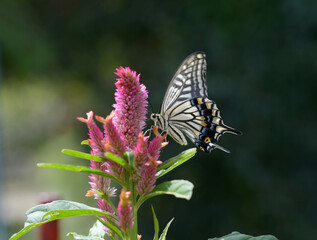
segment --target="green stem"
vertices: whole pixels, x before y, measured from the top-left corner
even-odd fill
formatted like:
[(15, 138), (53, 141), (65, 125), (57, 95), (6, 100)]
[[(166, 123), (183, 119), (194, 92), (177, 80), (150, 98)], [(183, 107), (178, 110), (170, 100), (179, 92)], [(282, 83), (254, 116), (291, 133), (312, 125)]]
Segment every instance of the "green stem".
[(107, 202), (113, 211), (118, 215), (118, 212), (115, 206), (111, 200), (110, 201), (109, 197), (104, 195), (103, 197)]
[(133, 205), (133, 209), (134, 225), (132, 226), (131, 233), (131, 240), (137, 240), (138, 230), (137, 214), (137, 211)]
[(133, 216), (134, 220), (134, 223), (132, 227), (129, 232), (129, 240), (137, 240), (138, 228), (137, 211), (137, 209), (135, 207), (137, 196), (137, 195), (133, 179), (131, 178), (129, 182), (129, 191), (131, 191), (132, 209)]

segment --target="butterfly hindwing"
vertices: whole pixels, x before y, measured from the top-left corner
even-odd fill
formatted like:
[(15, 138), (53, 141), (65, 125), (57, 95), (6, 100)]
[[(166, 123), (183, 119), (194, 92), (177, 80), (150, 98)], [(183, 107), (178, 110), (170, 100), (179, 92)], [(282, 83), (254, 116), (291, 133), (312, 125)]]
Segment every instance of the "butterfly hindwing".
[[(170, 109), (165, 114), (169, 116), (168, 125), (168, 132), (176, 141), (182, 145), (187, 145), (187, 142), (184, 136), (185, 135), (193, 142), (195, 143), (197, 147), (206, 152), (210, 152), (213, 148), (222, 148), (216, 144), (220, 136), (227, 132), (236, 134), (240, 134), (240, 132), (229, 127), (224, 124), (215, 102), (207, 98), (195, 98), (184, 101)], [(222, 150), (229, 152), (223, 148)]]

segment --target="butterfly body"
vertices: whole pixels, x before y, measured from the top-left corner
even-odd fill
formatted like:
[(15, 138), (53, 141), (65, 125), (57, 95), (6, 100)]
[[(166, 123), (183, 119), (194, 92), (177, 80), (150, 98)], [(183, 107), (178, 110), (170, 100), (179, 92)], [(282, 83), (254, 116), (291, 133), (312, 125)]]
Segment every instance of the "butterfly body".
[(216, 143), (221, 135), (226, 132), (237, 134), (241, 134), (239, 131), (225, 125), (220, 115), (220, 112), (214, 101), (208, 99), (206, 81), (206, 55), (202, 52), (195, 52), (187, 57), (180, 66), (174, 76), (170, 83), (161, 106), (160, 114), (152, 114), (151, 117), (155, 124), (169, 135), (178, 143), (182, 145), (187, 145), (186, 136), (199, 148), (205, 152), (209, 152), (214, 149), (218, 148), (224, 151), (229, 152), (229, 151), (218, 145)]

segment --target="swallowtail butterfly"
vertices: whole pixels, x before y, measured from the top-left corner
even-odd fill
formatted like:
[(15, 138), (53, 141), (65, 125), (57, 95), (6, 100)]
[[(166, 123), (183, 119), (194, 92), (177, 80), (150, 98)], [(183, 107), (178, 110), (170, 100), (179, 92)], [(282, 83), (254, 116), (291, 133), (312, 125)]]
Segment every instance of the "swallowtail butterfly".
[(220, 136), (226, 132), (238, 135), (242, 133), (224, 124), (219, 111), (214, 101), (208, 99), (206, 80), (206, 56), (204, 52), (194, 52), (187, 57), (181, 64), (170, 83), (165, 94), (160, 110), (160, 114), (152, 113), (151, 118), (157, 126), (168, 134), (178, 143), (182, 145), (187, 145), (186, 135), (198, 148), (208, 153), (217, 148), (229, 153), (228, 150), (216, 144)]

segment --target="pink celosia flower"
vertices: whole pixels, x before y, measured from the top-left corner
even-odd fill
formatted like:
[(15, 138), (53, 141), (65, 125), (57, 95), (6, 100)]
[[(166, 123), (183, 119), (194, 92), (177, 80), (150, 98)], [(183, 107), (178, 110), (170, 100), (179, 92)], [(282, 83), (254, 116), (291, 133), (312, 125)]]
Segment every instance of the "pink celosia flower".
[(147, 161), (148, 157), (147, 149), (148, 145), (147, 141), (148, 139), (148, 137), (146, 137), (141, 133), (140, 132), (137, 145), (134, 149), (133, 151), (135, 156), (135, 164), (138, 169), (141, 169)]
[[(97, 202), (98, 208), (105, 211), (110, 213), (114, 215), (115, 214), (114, 212), (106, 200), (102, 199), (99, 199)], [(106, 232), (108, 235), (113, 232), (108, 228), (104, 226), (105, 233)], [(107, 222), (109, 221), (103, 216), (101, 216), (102, 220), (103, 220)]]
[(161, 164), (163, 162), (155, 160), (154, 158), (150, 157), (148, 161), (143, 168), (141, 172), (141, 178), (139, 184), (136, 188), (137, 192), (141, 195), (144, 195), (148, 193), (153, 190), (155, 186), (156, 178), (157, 166)]
[(124, 192), (126, 191), (122, 188), (120, 196), (120, 198), (118, 206), (119, 224), (120, 228), (125, 232), (129, 232), (128, 231), (133, 225), (133, 219), (134, 221), (131, 204), (133, 203), (129, 200), (131, 193), (132, 192)]
[(162, 135), (162, 136), (159, 134), (157, 126), (154, 126), (153, 129), (153, 131), (155, 135), (155, 137), (151, 142), (148, 148), (148, 154), (153, 158), (156, 160), (159, 158), (160, 151), (162, 147), (162, 143), (164, 147), (168, 143), (163, 143), (164, 139), (166, 138), (166, 134)]
[[(110, 152), (122, 158), (127, 151), (133, 151), (135, 158), (135, 168), (133, 168), (132, 173), (125, 172), (125, 168), (109, 159), (107, 162), (99, 162), (91, 161), (91, 168), (101, 170), (116, 177), (124, 184), (129, 184), (125, 181), (134, 181), (136, 186), (136, 190), (140, 195), (144, 195), (152, 191), (155, 186), (157, 167), (162, 162), (158, 160), (160, 154), (161, 148), (167, 144), (163, 142), (167, 135), (160, 136), (156, 126), (153, 129), (155, 136), (151, 142), (143, 135), (142, 130), (145, 125), (147, 101), (148, 94), (144, 85), (140, 84), (139, 75), (127, 68), (119, 67), (115, 73), (118, 77), (116, 84), (117, 89), (115, 95), (116, 104), (112, 105), (116, 108), (110, 115), (105, 118), (98, 116), (95, 117), (97, 121), (103, 123), (104, 133), (98, 128), (93, 119), (93, 112), (88, 112), (87, 119), (81, 118), (77, 118), (81, 121), (87, 124), (89, 131), (89, 137), (88, 141), (90, 145), (92, 154), (104, 157), (106, 152)], [(115, 214), (107, 202), (106, 198), (102, 198), (102, 195), (109, 197), (114, 196), (114, 188), (110, 188), (110, 179), (91, 174), (90, 178), (91, 191), (90, 189), (85, 196), (95, 196), (99, 208), (110, 213)], [(133, 225), (132, 202), (129, 200), (131, 192), (126, 192), (123, 188), (119, 197), (118, 212), (118, 224), (123, 232), (126, 234)]]
[(107, 137), (107, 145), (112, 148), (105, 149), (120, 156), (122, 156), (126, 150), (123, 137), (117, 129), (117, 128), (114, 124), (113, 117), (114, 119), (115, 113), (116, 112), (113, 112), (105, 119), (99, 116), (96, 116), (96, 119), (104, 124), (105, 134)]
[[(111, 180), (108, 178), (93, 174), (92, 174), (88, 177), (91, 181), (89, 183), (92, 189), (91, 190), (87, 192), (86, 196), (91, 196), (93, 192), (94, 194), (95, 199), (100, 199), (100, 193), (108, 197), (111, 197), (115, 195), (116, 189), (110, 187)], [(107, 163), (92, 161), (91, 161), (90, 165), (91, 169), (98, 169), (104, 171), (104, 172), (109, 174), (109, 168)]]
[(103, 157), (105, 152), (103, 147), (105, 142), (104, 139), (103, 133), (102, 132), (94, 121), (93, 118), (93, 112), (91, 111), (87, 113), (87, 119), (80, 117), (76, 118), (80, 121), (86, 123), (89, 131), (89, 135), (90, 139), (88, 139), (92, 152), (90, 153), (92, 154)]
[[(98, 116), (96, 119), (104, 124), (105, 134), (107, 137), (107, 142), (104, 146), (107, 152), (110, 152), (120, 156), (123, 156), (124, 153), (126, 148), (124, 144), (124, 140), (120, 133), (118, 131), (113, 122), (113, 118), (115, 114), (113, 111), (106, 119), (103, 118)], [(124, 170), (124, 168), (120, 165), (110, 160), (108, 162), (110, 171), (114, 176), (118, 177), (122, 177)]]
[(153, 126), (153, 131), (156, 135), (154, 139), (150, 142), (148, 149), (146, 151), (147, 154), (145, 163), (142, 168), (141, 166), (140, 169), (140, 178), (139, 183), (136, 189), (140, 195), (144, 195), (148, 193), (154, 189), (156, 180), (156, 176), (155, 175), (157, 171), (157, 166), (163, 162), (159, 161), (158, 160), (159, 156), (162, 145), (166, 145), (163, 142), (164, 138), (165, 140), (166, 135), (161, 136), (158, 131), (156, 126)]
[[(103, 157), (105, 152), (104, 146), (105, 142), (105, 138), (102, 132), (94, 121), (93, 118), (93, 112), (91, 111), (87, 113), (87, 119), (79, 117), (77, 119), (87, 124), (89, 131), (89, 135), (90, 139), (88, 139), (91, 149), (91, 154)], [(91, 189), (87, 192), (86, 196), (93, 196), (97, 199), (100, 199), (100, 195), (99, 193), (103, 194), (108, 197), (113, 196), (115, 192), (115, 189), (110, 187), (111, 180), (108, 178), (93, 174), (89, 175), (91, 182), (88, 183), (91, 185)], [(108, 164), (102, 162), (90, 161), (90, 167), (93, 169), (98, 169), (104, 171), (105, 173), (109, 173)]]
[(138, 137), (145, 125), (146, 115), (146, 108), (148, 104), (146, 100), (148, 96), (147, 90), (143, 84), (140, 84), (140, 75), (138, 75), (128, 67), (124, 68), (119, 66), (115, 73), (118, 77), (116, 84), (117, 89), (115, 94), (115, 98), (116, 104), (114, 104), (115, 111), (114, 124), (124, 137), (125, 143), (129, 151), (131, 150), (136, 146)]
[(99, 208), (108, 212), (112, 214), (116, 214), (114, 212), (108, 203), (105, 199), (99, 199), (97, 202), (97, 204)]

